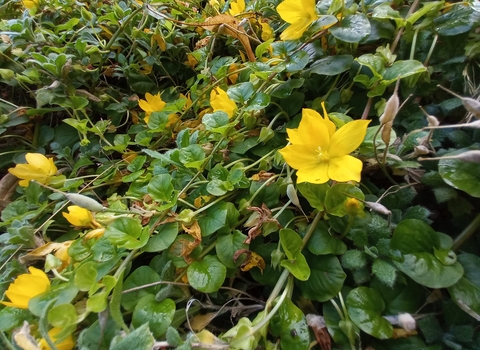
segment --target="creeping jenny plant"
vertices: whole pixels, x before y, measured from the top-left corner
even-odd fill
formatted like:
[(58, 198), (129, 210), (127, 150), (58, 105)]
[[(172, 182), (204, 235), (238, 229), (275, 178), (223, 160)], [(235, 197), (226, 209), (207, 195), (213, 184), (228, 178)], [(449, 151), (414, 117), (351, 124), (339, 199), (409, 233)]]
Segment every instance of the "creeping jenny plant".
[(288, 0), (124, 1), (77, 2), (73, 1), (0, 1), (0, 342), (5, 348), (110, 350), (131, 349), (271, 349), (286, 350), (331, 349), (479, 348), (480, 248), (479, 227), (480, 169), (478, 161), (480, 134), (474, 120), (479, 77), (478, 6), (476, 2), (409, 1), (405, 2)]

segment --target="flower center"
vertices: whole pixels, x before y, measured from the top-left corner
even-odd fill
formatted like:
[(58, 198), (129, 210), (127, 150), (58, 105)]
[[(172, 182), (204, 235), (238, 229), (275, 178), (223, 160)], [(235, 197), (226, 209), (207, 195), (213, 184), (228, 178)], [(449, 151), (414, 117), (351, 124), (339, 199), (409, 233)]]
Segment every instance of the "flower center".
[(327, 151), (322, 150), (322, 149), (319, 145), (316, 151), (318, 159), (322, 161), (328, 161), (329, 159), (329, 157)]

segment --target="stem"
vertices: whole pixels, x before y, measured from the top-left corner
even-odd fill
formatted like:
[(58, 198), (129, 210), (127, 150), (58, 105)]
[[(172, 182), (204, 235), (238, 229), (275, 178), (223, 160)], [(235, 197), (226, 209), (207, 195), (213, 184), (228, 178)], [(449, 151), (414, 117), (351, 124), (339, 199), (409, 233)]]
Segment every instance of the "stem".
[(373, 102), (373, 98), (370, 97), (367, 102), (366, 107), (365, 105), (364, 111), (362, 115), (361, 120), (366, 120), (368, 117), (369, 112), (372, 104)]
[[(377, 131), (374, 136), (373, 141), (373, 146), (374, 154), (375, 158), (379, 165), (381, 169), (384, 174), (394, 185), (399, 185), (391, 177), (386, 169), (385, 164), (379, 161), (378, 154), (376, 144), (376, 139), (382, 127), (382, 124), (377, 130)], [(387, 152), (387, 149), (384, 151)], [(383, 158), (386, 159), (386, 158), (387, 157)]]
[(453, 242), (452, 249), (453, 251), (457, 251), (476, 231), (480, 226), (480, 214), (478, 214), (475, 218), (462, 232), (459, 236), (457, 236)]
[[(395, 51), (397, 45), (400, 40), (401, 36), (402, 36), (405, 29), (403, 26), (397, 33), (397, 34), (390, 48), (392, 53)], [(421, 0), (415, 0), (411, 6), (406, 16), (407, 19), (416, 9), (417, 8), (420, 1)]]
[(304, 246), (305, 247), (313, 233), (318, 223), (323, 216), (323, 211), (319, 211), (316, 215), (314, 219), (307, 232), (303, 238), (303, 241), (302, 246), (300, 250), (303, 250)]
[(139, 7), (141, 8), (136, 9), (120, 26), (106, 45), (103, 49), (105, 50), (109, 50), (110, 48), (121, 33), (123, 33), (126, 26), (133, 18), (136, 15), (140, 12), (143, 11), (143, 7)]
[(418, 35), (419, 28), (416, 28), (418, 29), (414, 31), (414, 35), (413, 37), (411, 49), (410, 54), (410, 60), (412, 60), (414, 59), (414, 55), (416, 46), (416, 43)]
[(432, 54), (437, 42), (438, 38), (438, 34), (436, 34), (434, 38), (431, 46), (424, 63), (424, 66), (428, 66), (428, 64)]
[(340, 237), (339, 239), (341, 240), (342, 239), (348, 234), (355, 219), (355, 217), (356, 216), (352, 215), (348, 217), (350, 218), (349, 219), (347, 225), (344, 232)]

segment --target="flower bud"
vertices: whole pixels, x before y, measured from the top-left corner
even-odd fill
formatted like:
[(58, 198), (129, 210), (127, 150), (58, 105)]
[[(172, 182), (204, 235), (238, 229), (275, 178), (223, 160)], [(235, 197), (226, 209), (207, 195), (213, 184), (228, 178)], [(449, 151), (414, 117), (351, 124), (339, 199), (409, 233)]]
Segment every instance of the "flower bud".
[(393, 121), (396, 116), (397, 115), (400, 103), (398, 95), (398, 88), (400, 80), (398, 77), (394, 92), (387, 102), (383, 113), (380, 118), (380, 125), (382, 125)]
[(453, 95), (454, 96), (461, 99), (464, 106), (467, 111), (473, 114), (476, 118), (480, 119), (480, 102), (474, 99), (466, 97), (463, 97), (448, 89), (440, 85), (437, 85), (437, 86)]
[(383, 125), (381, 133), (381, 137), (384, 143), (387, 145), (390, 143), (390, 139), (393, 122), (394, 121), (389, 121)]
[(77, 205), (88, 210), (97, 212), (105, 210), (104, 206), (93, 199), (84, 195), (72, 193), (65, 193), (64, 195), (66, 196), (68, 200)]

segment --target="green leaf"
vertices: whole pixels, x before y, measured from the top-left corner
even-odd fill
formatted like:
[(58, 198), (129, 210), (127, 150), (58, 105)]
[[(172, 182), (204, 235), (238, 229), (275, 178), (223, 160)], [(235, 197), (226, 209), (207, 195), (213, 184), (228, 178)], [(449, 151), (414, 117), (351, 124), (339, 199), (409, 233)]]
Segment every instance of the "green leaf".
[(405, 254), (410, 254), (420, 252), (433, 252), (433, 248), (440, 248), (440, 239), (437, 233), (428, 225), (424, 222), (416, 219), (407, 219), (402, 221), (397, 225), (390, 243), (390, 248), (394, 250), (398, 250)]
[(416, 60), (405, 60), (403, 61), (396, 61), (391, 67), (387, 67), (383, 76), (383, 79), (387, 81), (389, 85), (390, 84), (396, 82), (399, 75), (403, 79), (406, 77), (423, 73), (427, 71), (427, 68), (420, 62)]
[(248, 245), (244, 243), (247, 238), (248, 237), (240, 232), (240, 231), (236, 230), (232, 233), (225, 234), (218, 237), (215, 246), (218, 259), (228, 268), (233, 269), (237, 267), (242, 263), (242, 259), (240, 259), (235, 263), (233, 259), (236, 252), (241, 249), (248, 249)]
[(367, 18), (364, 14), (354, 14), (352, 15), (347, 15), (342, 21), (340, 26), (334, 26), (329, 29), (330, 33), (337, 39), (345, 42), (352, 43), (357, 43), (370, 34), (370, 24)]
[(346, 243), (335, 237), (329, 232), (329, 228), (325, 222), (319, 222), (314, 231), (306, 246), (308, 250), (312, 253), (316, 255), (325, 255), (330, 254), (337, 255), (341, 255), (345, 253), (347, 249)]
[(199, 170), (203, 163), (205, 158), (205, 153), (201, 146), (196, 144), (191, 145), (186, 147), (179, 150), (179, 160), (185, 167), (190, 168), (194, 168)]
[(309, 74), (313, 73), (321, 75), (334, 76), (344, 72), (350, 69), (353, 62), (353, 56), (349, 55), (337, 55), (333, 56), (329, 56), (325, 58), (316, 61), (306, 72)]
[(199, 225), (201, 229), (202, 237), (206, 237), (224, 227), (230, 227), (232, 223), (234, 225), (239, 216), (239, 212), (238, 211), (233, 203), (222, 201), (207, 209), (205, 216), (201, 217), (198, 221)]
[(213, 113), (208, 113), (203, 116), (202, 120), (202, 124), (205, 125), (205, 129), (210, 131), (214, 131), (219, 129), (219, 128), (229, 124), (229, 118), (228, 114), (222, 111), (217, 111)]
[(48, 320), (51, 325), (55, 327), (65, 328), (69, 326), (77, 324), (77, 314), (75, 308), (72, 304), (60, 304), (62, 305), (57, 305), (51, 308), (48, 312)]
[(459, 281), (462, 276), (464, 271), (462, 265), (456, 261), (453, 265), (444, 266), (432, 253), (416, 253), (403, 255), (403, 261), (394, 261), (395, 265), (404, 273), (418, 283), (430, 288), (444, 288), (452, 286)]
[(243, 83), (239, 83), (230, 87), (227, 91), (229, 98), (238, 103), (242, 105), (254, 94), (255, 90), (253, 84), (249, 82), (245, 82)]
[(75, 270), (74, 281), (75, 285), (79, 290), (84, 291), (92, 291), (91, 295), (101, 286), (97, 282), (97, 275), (96, 264), (90, 261), (85, 263), (79, 267)]
[(118, 340), (118, 337), (114, 338), (109, 350), (133, 350), (131, 349), (140, 350), (151, 350), (154, 344), (155, 339), (149, 329), (149, 325), (150, 324), (146, 323), (139, 327), (132, 332), (128, 334), (124, 337)]
[(172, 200), (172, 196), (174, 189), (172, 183), (172, 179), (170, 174), (161, 174), (153, 177), (150, 181), (148, 185), (148, 193), (155, 201), (162, 202), (168, 202)]
[(106, 228), (104, 235), (107, 238), (115, 245), (129, 249), (137, 249), (143, 247), (147, 242), (149, 238), (149, 227), (144, 227), (135, 219), (128, 217), (115, 218), (115, 221)]
[[(459, 262), (449, 263), (448, 267), (434, 256), (434, 249), (449, 249), (449, 246), (444, 246), (442, 236), (436, 232), (424, 222), (416, 219), (407, 219), (400, 222), (395, 230), (392, 238), (390, 242), (390, 249), (400, 251), (402, 254), (401, 260), (394, 260), (395, 265), (403, 272), (419, 284), (432, 288), (443, 288), (448, 287), (454, 284), (462, 277), (463, 269)], [(452, 243), (445, 242), (447, 245)]]
[(289, 260), (294, 260), (297, 255), (301, 252), (301, 248), (303, 244), (302, 238), (300, 237), (298, 233), (293, 230), (289, 229), (280, 229), (280, 241), (283, 248)]
[(150, 252), (160, 252), (169, 248), (170, 246), (175, 240), (178, 234), (178, 225), (177, 221), (172, 223), (167, 223), (163, 225), (159, 226), (159, 227), (155, 235), (151, 236), (146, 245), (142, 249), (143, 251)]
[(474, 15), (475, 17), (475, 11), (470, 6), (466, 6), (462, 4), (457, 4), (459, 5), (455, 6), (449, 11), (440, 16), (436, 17), (434, 20), (434, 24), (439, 35), (444, 36), (452, 36), (467, 32), (471, 30), (475, 22)]
[[(160, 277), (158, 273), (148, 266), (141, 266), (135, 270), (128, 276), (123, 285), (123, 290), (126, 290), (160, 281)], [(156, 295), (159, 289), (159, 286), (151, 286), (153, 287), (144, 288), (128, 293), (122, 295), (121, 303), (124, 309), (128, 311), (133, 310), (135, 306), (142, 297), (149, 294)]]
[(465, 253), (458, 256), (458, 260), (462, 265), (464, 269), (464, 276), (454, 285), (448, 288), (450, 294), (459, 307), (476, 319), (478, 322), (480, 319), (480, 257), (474, 255)]
[(226, 267), (215, 256), (207, 255), (200, 261), (195, 261), (187, 268), (187, 275), (189, 283), (192, 287), (203, 293), (212, 293), (218, 291), (225, 279), (226, 275)]
[(308, 280), (304, 282), (300, 281), (296, 281), (296, 283), (300, 289), (303, 297), (309, 299), (321, 302), (327, 301), (333, 298), (341, 289), (346, 278), (346, 275), (342, 268), (338, 259), (332, 255), (327, 255), (315, 256), (311, 254), (305, 253), (305, 256), (311, 270), (311, 274)]
[(381, 296), (376, 290), (366, 287), (359, 287), (350, 291), (346, 299), (346, 304), (350, 318), (359, 328), (368, 334), (380, 339), (384, 339), (391, 338), (393, 333), (393, 327), (387, 320), (383, 318), (381, 314), (384, 310), (385, 304)]
[(173, 319), (176, 308), (175, 302), (171, 299), (165, 299), (160, 302), (156, 301), (154, 295), (147, 295), (141, 299), (134, 309), (132, 317), (132, 325), (137, 328), (147, 321), (155, 338), (162, 338), (166, 333)]
[(300, 309), (289, 299), (285, 299), (275, 315), (273, 317), (270, 322), (270, 331), (275, 336), (280, 337), (280, 343), (281, 349), (301, 350), (305, 350), (309, 349), (310, 339), (309, 329), (304, 315)]
[(24, 321), (29, 321), (34, 317), (28, 309), (22, 309), (11, 307), (4, 307), (0, 312), (0, 331), (5, 332), (11, 331), (13, 328), (21, 327)]
[(257, 92), (249, 99), (247, 105), (244, 109), (245, 112), (254, 111), (256, 111), (262, 109), (266, 107), (270, 104), (270, 99), (271, 101), (270, 95), (262, 92)]
[(302, 70), (308, 63), (309, 61), (309, 56), (307, 52), (303, 50), (300, 50), (289, 57), (285, 63), (286, 68), (284, 72), (294, 72)]
[(309, 279), (311, 272), (304, 255), (299, 253), (294, 256), (294, 259), (286, 260), (282, 260), (280, 263), (281, 266), (285, 268), (296, 278), (301, 281), (306, 281)]
[[(479, 198), (480, 196), (480, 163), (470, 162), (466, 162), (461, 160), (451, 159), (442, 159), (438, 164), (439, 173), (444, 181), (449, 185), (455, 188), (463, 191), (474, 197)], [(446, 154), (443, 156), (454, 156), (476, 148), (464, 148)]]
[(307, 200), (312, 207), (319, 210), (323, 210), (325, 201), (326, 194), (330, 186), (327, 184), (313, 184), (304, 182), (304, 183), (297, 184), (297, 188), (300, 192)]
[[(328, 189), (325, 199), (325, 208), (327, 212), (331, 215), (338, 216), (342, 217), (348, 214), (348, 209), (346, 205), (347, 199), (352, 198), (356, 198), (360, 200), (364, 200), (365, 196), (361, 190), (353, 185), (345, 183), (340, 183), (342, 184), (337, 184)], [(360, 203), (362, 207), (363, 207), (363, 203)]]

